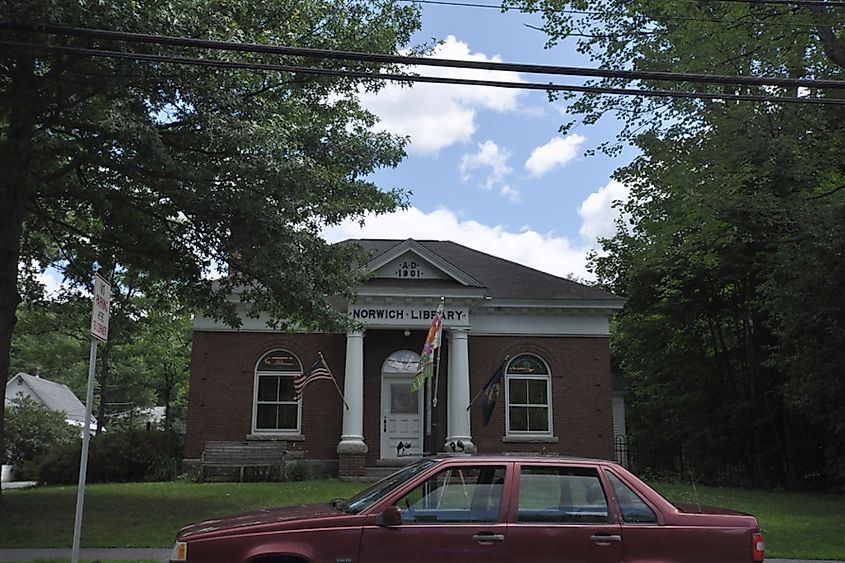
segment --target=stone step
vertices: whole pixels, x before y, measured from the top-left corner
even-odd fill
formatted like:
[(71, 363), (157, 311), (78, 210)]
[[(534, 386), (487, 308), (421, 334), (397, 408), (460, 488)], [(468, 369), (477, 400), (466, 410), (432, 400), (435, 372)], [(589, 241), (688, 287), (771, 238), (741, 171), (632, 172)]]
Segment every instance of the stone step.
[(381, 479), (399, 470), (399, 467), (383, 466), (378, 466), (374, 467), (366, 467), (365, 472), (364, 479), (370, 481), (376, 481)]

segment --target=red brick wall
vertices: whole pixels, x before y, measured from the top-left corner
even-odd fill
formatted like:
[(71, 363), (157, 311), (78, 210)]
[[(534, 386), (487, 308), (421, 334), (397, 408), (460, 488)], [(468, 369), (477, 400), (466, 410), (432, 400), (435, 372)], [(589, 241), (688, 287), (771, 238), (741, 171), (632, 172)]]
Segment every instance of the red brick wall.
[[(188, 399), (187, 431), (185, 456), (189, 458), (199, 457), (207, 440), (244, 440), (251, 431), (255, 365), (258, 359), (270, 350), (285, 349), (296, 355), (306, 370), (316, 361), (318, 352), (322, 352), (342, 390), (345, 361), (346, 336), (321, 334), (298, 335), (240, 332), (194, 332), (193, 336), (191, 382)], [(341, 432), (343, 403), (330, 380), (318, 380), (309, 384), (303, 395), (301, 430), (306, 442), (289, 442), (288, 449), (305, 449), (307, 457), (315, 459), (337, 459), (336, 448)]]
[(547, 361), (552, 374), (553, 424), (558, 443), (504, 443), (502, 439), (505, 435), (505, 391), (503, 385), (488, 427), (482, 426), (482, 414), (477, 400), (471, 410), (472, 437), (480, 453), (513, 452), (552, 452), (564, 455), (603, 458), (611, 458), (613, 451), (612, 418), (612, 384), (610, 371), (608, 338), (589, 337), (469, 337), (471, 399), (480, 391), (507, 355), (514, 356), (521, 353), (534, 353)]
[[(482, 427), (480, 409), (476, 401), (471, 410), (472, 437), (480, 453), (539, 451), (590, 457), (612, 457), (611, 381), (607, 338), (547, 337), (476, 337), (469, 335), (471, 398), (476, 395), (505, 357), (525, 352), (536, 353), (548, 362), (552, 373), (553, 418), (554, 432), (560, 442), (539, 444), (505, 443), (505, 396), (503, 388), (489, 426)], [(295, 335), (241, 332), (195, 332), (194, 337), (187, 423), (186, 457), (199, 457), (206, 440), (243, 440), (251, 432), (254, 372), (256, 362), (266, 351), (284, 348), (295, 354), (308, 370), (321, 350), (342, 389), (344, 381), (346, 339), (344, 335)], [(407, 338), (401, 330), (370, 330), (365, 334), (364, 389), (364, 437), (369, 449), (365, 462), (372, 465), (380, 456), (381, 416), (380, 393), (382, 365), (389, 355), (402, 348), (418, 352), (425, 338), (425, 331), (412, 331)], [(304, 449), (309, 459), (337, 459), (336, 448), (342, 432), (342, 403), (331, 381), (320, 380), (310, 383), (303, 396), (302, 431), (305, 442), (289, 442), (290, 449)], [(439, 446), (447, 436), (448, 338), (444, 338), (444, 346), (441, 353), (437, 417)]]

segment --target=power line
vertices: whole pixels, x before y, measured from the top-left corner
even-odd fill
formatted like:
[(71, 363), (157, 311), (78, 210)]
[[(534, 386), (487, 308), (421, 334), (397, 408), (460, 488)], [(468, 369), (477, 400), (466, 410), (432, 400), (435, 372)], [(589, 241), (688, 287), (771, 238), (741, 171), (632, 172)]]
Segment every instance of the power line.
[(291, 65), (284, 65), (172, 56), (130, 52), (30, 44), (11, 42), (0, 42), (0, 48), (35, 50), (87, 56), (93, 56), (207, 67), (297, 73), (348, 78), (390, 80), (400, 82), (416, 82), (440, 84), (481, 86), (514, 89), (577, 92), (584, 93), (713, 100), (808, 104), (819, 105), (845, 105), (845, 98), (790, 97), (746, 94), (721, 94), (709, 92), (683, 92), (667, 90), (648, 90), (570, 85), (466, 79), (392, 73), (382, 73)]
[(425, 66), (493, 71), (635, 80), (645, 80), (727, 85), (732, 86), (773, 86), (791, 88), (845, 88), (845, 81), (824, 79), (798, 79), (655, 71), (633, 71), (518, 63), (449, 59), (298, 47), (229, 42), (106, 30), (57, 26), (29, 27), (0, 22), (0, 29), (11, 29), (52, 34), (117, 40), (129, 42), (242, 52), (254, 54), (268, 54), (320, 59), (416, 66)]

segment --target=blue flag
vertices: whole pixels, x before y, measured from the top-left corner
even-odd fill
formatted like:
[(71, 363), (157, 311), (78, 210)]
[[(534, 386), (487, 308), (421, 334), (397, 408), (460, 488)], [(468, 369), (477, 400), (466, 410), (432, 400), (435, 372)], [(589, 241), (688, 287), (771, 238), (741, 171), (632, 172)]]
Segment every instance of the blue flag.
[(480, 403), (483, 419), (483, 425), (486, 426), (488, 425), (498, 397), (504, 372), (505, 361), (499, 366), (490, 379), (485, 385), (482, 390), (480, 398)]

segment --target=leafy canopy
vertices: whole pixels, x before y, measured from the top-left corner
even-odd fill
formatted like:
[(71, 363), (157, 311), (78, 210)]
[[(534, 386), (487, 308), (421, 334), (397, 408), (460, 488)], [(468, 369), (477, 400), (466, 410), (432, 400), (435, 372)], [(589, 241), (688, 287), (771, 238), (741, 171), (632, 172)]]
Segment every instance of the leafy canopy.
[[(838, 290), (845, 282), (841, 257), (845, 232), (845, 112), (839, 108), (585, 94), (571, 97), (571, 110), (589, 124), (610, 113), (622, 122), (618, 138), (599, 147), (614, 154), (627, 142), (636, 146), (640, 155), (615, 173), (630, 189), (630, 199), (616, 203), (622, 213), (615, 235), (603, 241), (592, 262), (601, 284), (629, 298), (625, 310), (613, 323), (613, 350), (632, 382), (631, 427), (633, 437), (667, 446), (688, 443), (735, 461), (752, 484), (796, 483), (816, 475), (845, 477), (842, 461), (845, 450), (845, 389), (839, 376), (845, 369), (845, 305)], [(747, 76), (842, 80), (845, 76), (845, 20), (839, 7), (748, 2), (624, 0), (513, 0), (507, 3), (542, 13), (550, 44), (568, 41), (602, 68)], [(788, 91), (784, 89), (639, 80), (634, 86), (621, 79), (592, 80), (593, 85), (710, 92), (842, 97), (842, 90)]]
[[(366, 178), (377, 168), (396, 165), (403, 156), (404, 139), (370, 129), (376, 119), (360, 107), (355, 94), (360, 88), (374, 90), (381, 85), (370, 80), (206, 68), (8, 49), (0, 53), (0, 122), (3, 126), (3, 168), (17, 171), (3, 196), (22, 198), (24, 208), (19, 262), (36, 269), (52, 265), (76, 280), (91, 280), (90, 264), (108, 269), (113, 265), (146, 274), (151, 282), (168, 279), (177, 285), (177, 297), (230, 324), (238, 324), (232, 294), (287, 326), (338, 326), (343, 320), (326, 299), (330, 295), (350, 295), (362, 273), (353, 266), (362, 258), (352, 246), (328, 245), (318, 236), (322, 226), (405, 205), (407, 195), (398, 190), (382, 191)], [(204, 0), (111, 3), (46, 0), (27, 2), (3, 0), (0, 6), (3, 21), (37, 25), (43, 23), (232, 41), (391, 53), (406, 44), (418, 24), (418, 9), (389, 1), (351, 2), (337, 0), (267, 1), (229, 4)], [(55, 35), (8, 32), (8, 39), (36, 43), (279, 63), (270, 56), (211, 52)]]

